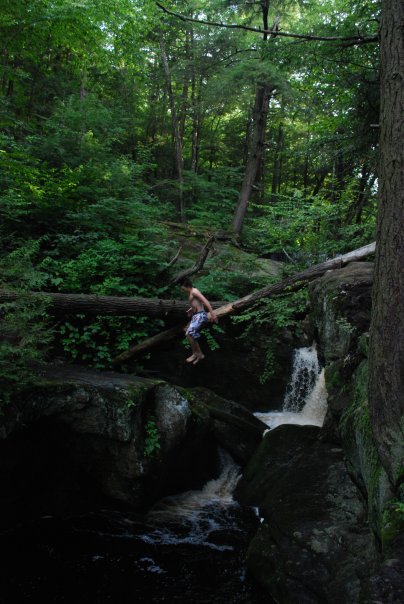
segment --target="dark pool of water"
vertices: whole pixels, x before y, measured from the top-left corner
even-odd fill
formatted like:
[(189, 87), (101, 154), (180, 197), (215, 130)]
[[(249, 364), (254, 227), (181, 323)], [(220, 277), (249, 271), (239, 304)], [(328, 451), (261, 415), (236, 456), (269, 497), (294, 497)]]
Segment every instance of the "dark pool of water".
[[(111, 602), (121, 604), (141, 602), (210, 603), (235, 604), (239, 603), (268, 604), (272, 601), (246, 572), (244, 561), (247, 546), (257, 527), (258, 520), (251, 510), (244, 510), (236, 505), (220, 509), (204, 509), (204, 518), (198, 520), (199, 542), (194, 528), (190, 528), (186, 519), (178, 518), (170, 521), (169, 525), (148, 518), (110, 510), (103, 510), (67, 518), (43, 517), (30, 524), (0, 535), (0, 542), (4, 561), (1, 567), (0, 603), (5, 604), (32, 602), (62, 604), (102, 604)], [(208, 522), (204, 537), (204, 522)]]

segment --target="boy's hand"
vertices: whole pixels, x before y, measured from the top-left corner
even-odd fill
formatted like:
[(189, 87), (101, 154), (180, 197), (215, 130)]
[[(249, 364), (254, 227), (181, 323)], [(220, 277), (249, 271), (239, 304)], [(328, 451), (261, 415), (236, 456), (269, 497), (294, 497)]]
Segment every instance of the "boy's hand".
[(210, 322), (218, 323), (218, 319), (215, 313), (213, 311), (209, 313), (208, 312), (208, 317)]

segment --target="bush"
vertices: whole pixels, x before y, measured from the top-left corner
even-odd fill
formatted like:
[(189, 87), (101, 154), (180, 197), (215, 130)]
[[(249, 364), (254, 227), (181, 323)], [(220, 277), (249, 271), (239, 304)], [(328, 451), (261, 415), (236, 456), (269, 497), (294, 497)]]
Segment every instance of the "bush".
[(32, 259), (38, 253), (39, 243), (34, 241), (3, 257), (0, 262), (0, 270), (1, 276), (0, 287), (18, 294), (16, 301), (0, 304), (0, 403), (6, 403), (16, 394), (34, 381), (40, 371), (42, 362), (44, 361), (53, 336), (53, 328), (49, 321), (47, 312), (48, 302), (43, 296), (39, 299), (27, 293), (30, 289), (38, 289), (43, 281), (43, 275), (34, 268)]

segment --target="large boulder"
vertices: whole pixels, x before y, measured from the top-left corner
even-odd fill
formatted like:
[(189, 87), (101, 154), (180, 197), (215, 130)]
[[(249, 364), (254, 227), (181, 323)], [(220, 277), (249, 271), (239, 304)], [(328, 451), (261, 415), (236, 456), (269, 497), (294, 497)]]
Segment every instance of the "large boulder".
[(258, 506), (262, 523), (248, 550), (247, 565), (250, 572), (264, 585), (275, 600), (284, 603), (318, 604), (323, 603), (343, 604), (358, 602), (363, 583), (374, 563), (375, 554), (372, 546), (372, 536), (366, 521), (365, 511), (357, 489), (346, 471), (342, 449), (319, 439), (320, 428), (284, 425), (267, 433), (262, 443), (250, 461), (237, 490), (237, 497), (243, 504)]
[(232, 401), (220, 397), (206, 388), (198, 387), (188, 391), (189, 400), (194, 403), (202, 404), (208, 412), (211, 418), (211, 432), (217, 442), (231, 454), (237, 462), (244, 466), (248, 461), (260, 443), (267, 426), (252, 414), (243, 406)]
[(245, 409), (206, 390), (188, 391), (165, 382), (111, 372), (96, 372), (73, 367), (48, 368), (40, 382), (5, 408), (0, 428), (0, 479), (3, 486), (0, 496), (0, 516), (5, 521), (54, 512), (68, 512), (106, 503), (142, 511), (162, 496), (194, 488), (199, 488), (218, 471), (218, 444), (230, 451), (240, 463), (245, 463), (260, 441), (265, 426)]
[[(3, 504), (13, 499), (32, 501), (34, 497), (45, 512), (46, 508), (68, 508), (74, 498), (80, 506), (89, 495), (89, 491), (122, 504), (136, 507), (147, 502), (156, 489), (144, 488), (150, 475), (159, 475), (166, 461), (190, 434), (194, 433), (194, 440), (208, 431), (209, 418), (193, 415), (189, 402), (174, 387), (157, 380), (150, 380), (108, 372), (85, 371), (77, 368), (60, 368), (47, 371), (42, 380), (28, 392), (6, 408), (0, 431), (3, 453), (0, 471), (8, 487), (3, 490)], [(46, 485), (46, 490), (52, 491), (53, 500), (41, 499), (41, 485)], [(30, 476), (38, 476), (36, 481), (31, 480)]]
[(346, 359), (347, 355), (354, 350), (358, 336), (369, 329), (371, 306), (371, 290), (373, 279), (373, 262), (353, 262), (341, 269), (328, 271), (320, 278), (314, 281), (309, 287), (309, 293), (312, 310), (311, 319), (316, 329), (319, 348), (326, 364)]
[[(330, 272), (310, 286), (311, 312), (312, 323), (319, 339), (319, 348), (326, 366), (325, 375), (328, 394), (328, 411), (320, 437), (325, 441), (332, 440), (342, 446), (349, 474), (360, 491), (365, 506), (368, 523), (375, 538), (378, 566), (374, 575), (364, 582), (360, 602), (401, 602), (404, 580), (404, 566), (402, 562), (402, 551), (404, 524), (403, 503), (403, 490), (393, 488), (381, 463), (373, 435), (368, 404), (368, 353), (373, 263), (352, 263), (343, 269)], [(403, 461), (397, 458), (397, 468)]]
[(354, 373), (367, 354), (368, 334), (371, 310), (371, 292), (373, 280), (373, 262), (352, 262), (342, 269), (329, 271), (322, 277), (313, 282), (309, 287), (310, 307), (311, 305), (310, 320), (311, 328), (318, 343), (319, 355), (325, 366), (325, 376), (328, 395), (328, 406), (323, 433), (336, 442), (340, 442), (339, 423), (342, 414), (352, 401), (352, 381)]

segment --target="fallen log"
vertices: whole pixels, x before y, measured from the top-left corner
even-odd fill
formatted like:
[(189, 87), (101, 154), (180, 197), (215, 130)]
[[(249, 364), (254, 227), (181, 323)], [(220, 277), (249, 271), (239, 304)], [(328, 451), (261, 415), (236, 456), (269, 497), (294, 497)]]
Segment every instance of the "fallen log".
[[(328, 271), (341, 268), (350, 262), (364, 259), (367, 256), (374, 253), (376, 245), (374, 242), (360, 248), (324, 262), (313, 266), (303, 271), (296, 273), (277, 283), (261, 289), (233, 302), (227, 303), (215, 310), (215, 314), (219, 318), (239, 312), (251, 306), (261, 299), (274, 296), (287, 291), (293, 291), (300, 288), (307, 283), (321, 276)], [(113, 360), (113, 365), (117, 366), (136, 356), (172, 339), (183, 332), (186, 322), (183, 323), (149, 338), (122, 353)]]
[[(167, 318), (180, 320), (186, 315), (186, 311), (189, 307), (189, 302), (185, 301), (156, 299), (150, 298), (139, 298), (97, 295), (30, 292), (31, 295), (39, 300), (48, 300), (51, 312), (56, 315), (77, 314), (83, 314), (93, 316), (128, 316), (141, 315), (151, 317)], [(0, 304), (12, 303), (20, 297), (19, 293), (0, 289)], [(220, 307), (224, 302), (211, 302), (214, 308)]]

